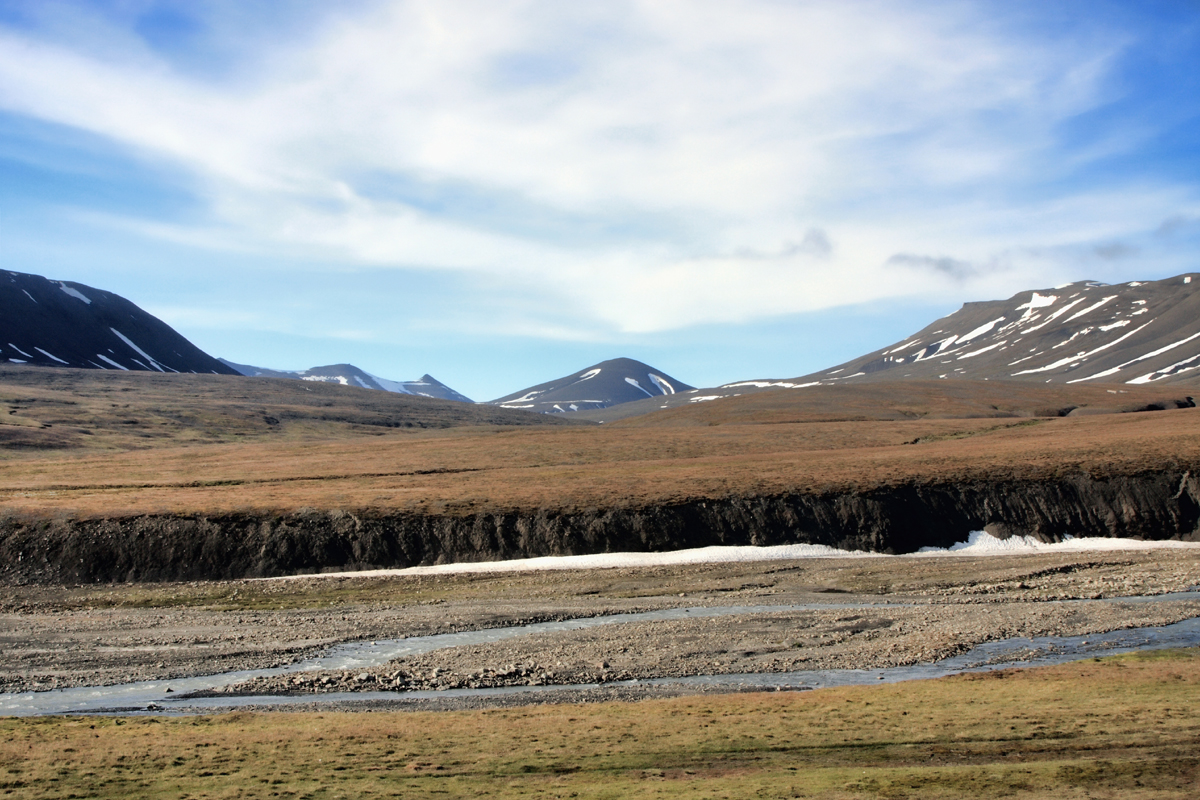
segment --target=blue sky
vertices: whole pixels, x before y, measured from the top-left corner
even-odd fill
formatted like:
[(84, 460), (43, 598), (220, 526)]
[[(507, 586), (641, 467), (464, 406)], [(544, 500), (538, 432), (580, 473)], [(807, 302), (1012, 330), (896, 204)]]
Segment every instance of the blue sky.
[(1200, 267), (1200, 2), (828, 2), (664, 0), (609, 2), (312, 2), (0, 0), (0, 260), (4, 267), (114, 290), (169, 322), (210, 354), (283, 370), (348, 361), (386, 378), (411, 379), (427, 372), (475, 399), (489, 399), (617, 355), (640, 358), (693, 385), (806, 374), (897, 340), (962, 304), (1086, 278), (1114, 282), (1155, 279)]

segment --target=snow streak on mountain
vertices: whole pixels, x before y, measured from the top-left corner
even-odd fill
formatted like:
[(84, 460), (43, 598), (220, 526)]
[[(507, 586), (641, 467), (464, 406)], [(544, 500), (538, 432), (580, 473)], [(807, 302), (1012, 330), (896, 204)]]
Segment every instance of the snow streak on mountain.
[(280, 371), (240, 364), (221, 359), (222, 363), (243, 375), (251, 377), (267, 377), (331, 383), (455, 401), (470, 403), (474, 402), (427, 374), (414, 381), (394, 381), (374, 376), (350, 364), (341, 364), (316, 367), (299, 371)]
[(508, 408), (532, 410), (550, 413), (567, 413), (577, 411), (599, 409), (639, 400), (667, 398), (694, 388), (644, 363), (629, 358), (618, 358), (599, 363), (574, 374), (522, 390), (489, 402)]
[(51, 280), (32, 274), (4, 271), (0, 275), (0, 361), (41, 366), (143, 371), (236, 374), (233, 370), (202, 351), (165, 323), (118, 295), (77, 283)]
[(1200, 382), (1200, 275), (1183, 275), (1150, 283), (1136, 281), (1114, 286), (1088, 281), (1047, 289), (1023, 292), (1007, 300), (965, 304), (962, 309), (938, 321), (904, 341), (794, 383), (915, 378), (963, 378), (1064, 383), (1098, 382), (1135, 384)]

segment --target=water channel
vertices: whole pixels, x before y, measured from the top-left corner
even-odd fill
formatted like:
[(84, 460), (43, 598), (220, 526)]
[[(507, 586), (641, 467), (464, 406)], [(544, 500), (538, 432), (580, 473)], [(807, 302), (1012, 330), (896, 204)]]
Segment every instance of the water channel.
[[(185, 697), (190, 693), (219, 688), (257, 677), (317, 670), (354, 670), (385, 664), (398, 658), (456, 646), (494, 642), (536, 633), (558, 632), (645, 621), (794, 611), (880, 609), (896, 603), (818, 604), (677, 608), (382, 641), (344, 643), (331, 648), (323, 655), (276, 668), (236, 671), (211, 675), (93, 687), (77, 687), (38, 692), (0, 694), (0, 716), (30, 716), (71, 713), (140, 713), (198, 714), (251, 705), (257, 707), (434, 698), (471, 697), (597, 688), (597, 684), (520, 686), (485, 689), (459, 689), (398, 692), (352, 692), (275, 696)], [(782, 673), (726, 674), (610, 683), (606, 686), (675, 686), (796, 689), (934, 678), (969, 671), (1054, 664), (1102, 654), (1200, 645), (1200, 617), (1164, 626), (1131, 629), (1069, 637), (1018, 638), (981, 644), (964, 654), (933, 663), (880, 669), (805, 670)], [(1200, 592), (1189, 591), (1161, 595), (1072, 601), (1080, 603), (1115, 602), (1142, 603), (1198, 599)]]

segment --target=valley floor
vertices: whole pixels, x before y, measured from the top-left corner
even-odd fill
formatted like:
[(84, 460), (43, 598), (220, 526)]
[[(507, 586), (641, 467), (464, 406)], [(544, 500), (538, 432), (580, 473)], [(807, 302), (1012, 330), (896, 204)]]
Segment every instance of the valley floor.
[[(835, 668), (878, 668), (927, 662), (963, 652), (979, 643), (1022, 636), (1075, 635), (1163, 624), (1200, 616), (1200, 598), (1146, 603), (1091, 601), (1183, 591), (1200, 585), (1200, 549), (934, 558), (846, 558), (518, 573), (316, 577), (296, 579), (72, 587), (10, 587), (0, 605), (0, 691), (11, 692), (191, 676), (292, 663), (340, 642), (389, 639), (666, 608), (760, 607), (748, 613), (608, 625), (589, 629), (521, 636), (504, 641), (438, 650), (369, 669), (266, 678), (234, 690), (245, 693), (398, 690), (527, 684), (567, 684), (658, 677)], [(804, 609), (775, 611), (765, 607), (796, 605)]]

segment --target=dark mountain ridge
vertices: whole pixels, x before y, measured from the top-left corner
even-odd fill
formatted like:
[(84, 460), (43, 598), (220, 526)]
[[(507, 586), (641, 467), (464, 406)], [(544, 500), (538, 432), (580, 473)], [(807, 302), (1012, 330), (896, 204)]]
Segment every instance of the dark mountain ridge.
[(237, 374), (233, 370), (202, 351), (165, 323), (119, 295), (74, 282), (52, 280), (37, 275), (6, 271), (0, 273), (0, 360), (16, 364), (94, 369), (195, 373)]

